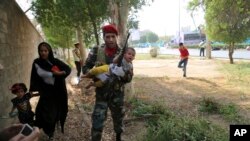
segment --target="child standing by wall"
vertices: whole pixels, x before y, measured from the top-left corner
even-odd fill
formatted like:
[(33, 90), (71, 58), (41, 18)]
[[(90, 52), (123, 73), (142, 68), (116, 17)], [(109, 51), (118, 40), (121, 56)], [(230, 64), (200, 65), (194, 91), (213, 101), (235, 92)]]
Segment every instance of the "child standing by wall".
[(27, 92), (27, 88), (25, 84), (23, 83), (16, 83), (11, 87), (10, 91), (11, 89), (12, 94), (16, 95), (16, 97), (11, 100), (13, 106), (10, 113), (9, 114), (11, 117), (14, 116), (13, 113), (16, 108), (18, 111), (18, 118), (21, 124), (22, 123), (27, 123), (33, 126), (34, 119), (34, 112), (32, 110), (31, 105), (29, 100), (34, 96), (39, 96), (39, 94), (25, 93)]

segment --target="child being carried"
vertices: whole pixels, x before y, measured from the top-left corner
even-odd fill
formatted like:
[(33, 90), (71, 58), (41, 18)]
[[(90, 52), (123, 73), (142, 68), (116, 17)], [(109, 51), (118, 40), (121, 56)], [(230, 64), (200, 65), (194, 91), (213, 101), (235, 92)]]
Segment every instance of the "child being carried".
[(122, 77), (127, 73), (133, 75), (133, 66), (132, 61), (134, 60), (135, 56), (136, 53), (134, 48), (128, 47), (128, 49), (127, 47), (123, 56), (122, 65), (123, 66), (119, 67), (117, 65), (118, 57), (114, 58), (113, 63), (109, 65), (106, 64), (98, 67), (93, 68), (86, 74), (80, 77), (83, 78), (94, 78), (98, 80), (93, 82), (90, 82), (86, 87), (87, 89), (91, 87), (92, 86), (98, 87), (102, 87), (107, 81), (109, 78), (111, 74), (111, 73), (116, 75), (117, 76)]

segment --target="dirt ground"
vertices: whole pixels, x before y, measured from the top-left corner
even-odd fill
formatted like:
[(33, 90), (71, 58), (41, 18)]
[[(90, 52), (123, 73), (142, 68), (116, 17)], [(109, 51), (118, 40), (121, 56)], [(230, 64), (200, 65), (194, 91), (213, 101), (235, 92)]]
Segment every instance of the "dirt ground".
[[(225, 83), (225, 78), (227, 74), (222, 74), (219, 70), (220, 66), (216, 65), (215, 60), (208, 60), (200, 58), (190, 58), (188, 63), (187, 72), (187, 78), (182, 78), (182, 70), (177, 67), (178, 59), (150, 60), (134, 60), (134, 73), (133, 88), (135, 97), (147, 100), (159, 100), (165, 103), (167, 107), (171, 109), (178, 114), (183, 115), (199, 115), (197, 109), (198, 101), (203, 97), (214, 97), (223, 102), (234, 102), (242, 107), (244, 115), (248, 117), (250, 105), (249, 100), (249, 95), (245, 94), (239, 94), (237, 90)], [(69, 78), (67, 86), (69, 93), (69, 112), (65, 127), (65, 134), (61, 134), (59, 130), (56, 131), (55, 140), (62, 141), (90, 141), (91, 118), (91, 114), (94, 102), (94, 88), (86, 89), (84, 87), (88, 82), (90, 80), (84, 79), (79, 85), (73, 85), (74, 81), (75, 70), (74, 69)], [(136, 140), (137, 136), (143, 132), (145, 126), (143, 121), (130, 120), (130, 115), (126, 113), (125, 120), (125, 131), (123, 135), (123, 141), (131, 141)], [(103, 141), (114, 141), (114, 134), (112, 125), (112, 121), (109, 114), (103, 134)], [(218, 115), (206, 116), (211, 121), (226, 128), (229, 124)], [(42, 135), (40, 140), (46, 140), (46, 136)], [(129, 109), (127, 106), (126, 109), (127, 113), (129, 113)]]
[[(164, 59), (159, 60), (140, 60), (134, 61), (134, 70), (135, 76), (142, 77), (161, 77), (168, 76), (166, 77), (178, 78), (182, 77), (182, 73), (183, 74), (181, 69), (177, 68), (177, 65), (179, 60), (177, 59)], [(213, 62), (213, 60), (206, 60), (203, 58), (190, 58), (188, 63), (187, 70), (187, 76), (193, 78), (213, 78), (220, 77), (221, 75), (217, 70), (217, 66)]]

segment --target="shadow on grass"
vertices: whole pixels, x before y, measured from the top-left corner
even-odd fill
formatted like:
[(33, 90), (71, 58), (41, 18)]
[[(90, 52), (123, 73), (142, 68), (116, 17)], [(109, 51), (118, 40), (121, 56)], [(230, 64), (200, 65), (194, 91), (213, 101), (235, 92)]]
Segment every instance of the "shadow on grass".
[[(223, 86), (219, 85), (216, 79), (210, 80), (203, 78), (171, 78), (167, 77), (135, 77), (134, 80), (135, 96), (142, 99), (150, 101), (163, 101), (166, 105), (168, 107), (172, 110), (178, 115), (195, 116), (199, 116), (202, 114), (198, 111), (199, 103), (204, 97), (213, 97), (218, 103), (222, 104), (226, 104), (233, 103), (237, 106), (241, 101), (238, 94), (239, 92), (237, 89), (233, 90), (224, 88)], [(233, 124), (223, 119), (222, 115), (219, 115), (220, 119), (217, 115), (218, 122), (221, 126), (225, 127), (230, 124)], [(248, 118), (247, 116), (243, 118)], [(240, 111), (241, 110), (239, 106)], [(205, 117), (200, 117), (203, 118)]]
[(208, 84), (212, 86), (218, 86), (216, 83), (211, 81), (204, 78), (193, 77), (189, 77), (186, 79), (194, 80), (207, 83)]

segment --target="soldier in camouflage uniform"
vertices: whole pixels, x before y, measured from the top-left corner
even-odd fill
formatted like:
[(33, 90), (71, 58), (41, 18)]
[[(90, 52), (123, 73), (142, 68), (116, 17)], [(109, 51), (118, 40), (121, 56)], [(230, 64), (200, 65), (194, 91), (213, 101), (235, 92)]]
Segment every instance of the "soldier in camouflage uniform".
[[(116, 141), (121, 141), (121, 134), (123, 131), (124, 104), (124, 84), (129, 82), (132, 80), (133, 72), (125, 72), (125, 76), (123, 77), (117, 82), (111, 85), (109, 84), (105, 84), (101, 87), (96, 87), (96, 99), (94, 109), (92, 116), (92, 124), (91, 135), (92, 141), (100, 141), (102, 137), (102, 133), (104, 125), (104, 121), (106, 120), (108, 107), (111, 111), (111, 115), (113, 120), (114, 129), (116, 133)], [(82, 70), (85, 75), (89, 70), (95, 66), (99, 66), (105, 64), (109, 64), (113, 63), (115, 56), (119, 55), (120, 49), (117, 44), (117, 40), (118, 32), (115, 26), (111, 25), (107, 25), (102, 28), (104, 41), (105, 43), (98, 47), (98, 46), (94, 47), (90, 52), (84, 66)]]

